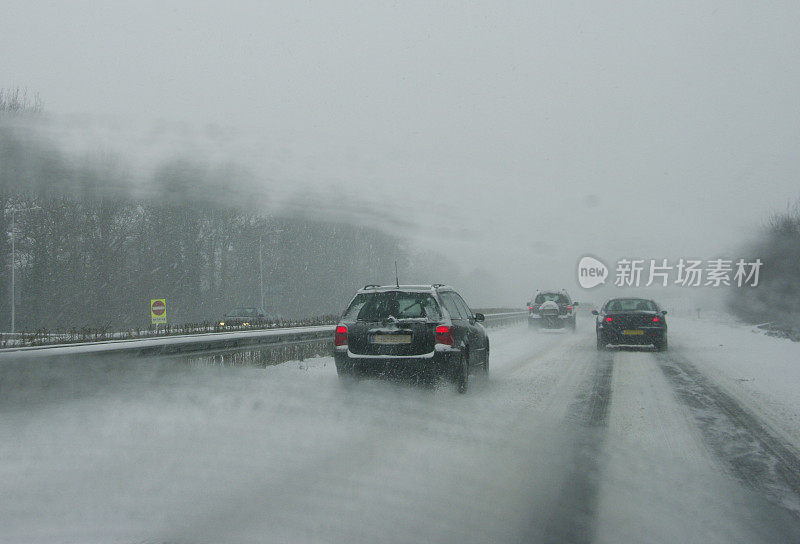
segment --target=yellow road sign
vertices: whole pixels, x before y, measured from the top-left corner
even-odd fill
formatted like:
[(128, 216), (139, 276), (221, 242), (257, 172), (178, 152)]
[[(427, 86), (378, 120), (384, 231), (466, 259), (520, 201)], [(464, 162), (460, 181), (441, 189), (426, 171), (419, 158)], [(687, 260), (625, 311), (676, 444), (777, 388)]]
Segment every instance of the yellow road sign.
[(166, 309), (166, 299), (151, 299), (150, 310), (151, 308), (151, 324), (166, 324), (167, 320)]

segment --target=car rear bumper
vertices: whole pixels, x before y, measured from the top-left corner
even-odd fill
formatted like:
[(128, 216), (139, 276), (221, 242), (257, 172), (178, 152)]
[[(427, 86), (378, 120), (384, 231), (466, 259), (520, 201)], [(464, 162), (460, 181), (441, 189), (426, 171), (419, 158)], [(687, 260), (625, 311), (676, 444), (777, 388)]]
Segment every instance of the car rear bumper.
[(460, 350), (437, 350), (428, 354), (407, 357), (374, 356), (354, 354), (346, 350), (336, 348), (334, 352), (334, 358), (337, 368), (356, 375), (390, 376), (394, 375), (403, 376), (425, 375), (431, 377), (448, 375), (457, 362), (460, 355)]
[(658, 328), (638, 327), (640, 328), (628, 330), (641, 330), (643, 334), (626, 334), (620, 329), (611, 329), (603, 328), (597, 333), (601, 335), (603, 343), (610, 345), (654, 345), (660, 343), (666, 335), (666, 330), (663, 328)]
[(528, 318), (529, 324), (550, 327), (563, 327), (574, 319), (574, 315), (566, 314), (529, 314)]

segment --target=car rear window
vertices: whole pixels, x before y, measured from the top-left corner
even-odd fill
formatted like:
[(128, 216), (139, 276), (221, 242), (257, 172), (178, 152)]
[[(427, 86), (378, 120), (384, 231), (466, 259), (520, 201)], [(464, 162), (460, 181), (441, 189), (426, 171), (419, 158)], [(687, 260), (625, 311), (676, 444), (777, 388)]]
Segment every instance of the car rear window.
[(635, 299), (617, 299), (609, 302), (607, 306), (607, 311), (615, 312), (618, 311), (659, 311), (655, 304), (655, 303), (649, 300)]
[(541, 304), (547, 301), (553, 301), (559, 304), (569, 304), (569, 300), (567, 296), (561, 293), (538, 293), (535, 299), (535, 304)]
[(381, 321), (393, 316), (397, 319), (424, 319), (438, 322), (441, 318), (441, 313), (435, 300), (429, 293), (411, 293), (399, 291), (387, 291), (389, 292), (361, 293), (355, 297), (343, 316), (343, 320), (354, 321)]

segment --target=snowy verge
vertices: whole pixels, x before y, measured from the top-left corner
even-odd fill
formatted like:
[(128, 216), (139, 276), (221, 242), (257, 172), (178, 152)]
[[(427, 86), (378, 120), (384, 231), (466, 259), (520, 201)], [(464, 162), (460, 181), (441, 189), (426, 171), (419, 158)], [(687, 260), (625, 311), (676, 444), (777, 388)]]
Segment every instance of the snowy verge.
[(741, 403), (771, 426), (779, 430), (781, 435), (790, 439), (795, 447), (800, 447), (800, 365), (800, 344), (787, 339), (766, 336), (750, 325), (739, 323), (732, 319), (713, 318), (709, 319), (671, 318), (670, 323), (670, 348), (680, 350), (698, 369), (734, 395)]

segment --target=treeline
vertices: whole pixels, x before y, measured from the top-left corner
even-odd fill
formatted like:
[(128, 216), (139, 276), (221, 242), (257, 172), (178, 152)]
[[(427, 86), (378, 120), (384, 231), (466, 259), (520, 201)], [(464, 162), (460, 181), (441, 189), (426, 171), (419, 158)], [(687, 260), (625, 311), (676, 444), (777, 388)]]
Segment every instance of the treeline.
[[(393, 282), (396, 260), (402, 283), (446, 282), (458, 286), (473, 304), (486, 303), (485, 286), (500, 285), (484, 268), (465, 273), (440, 253), (414, 251), (401, 233), (397, 236), (371, 225), (359, 226), (332, 220), (295, 206), (292, 217), (266, 212), (270, 188), (231, 164), (210, 164), (197, 157), (175, 157), (153, 167), (151, 173), (132, 176), (118, 158), (107, 154), (79, 157), (64, 152), (46, 136), (60, 128), (37, 113), (40, 101), (6, 93), (3, 100), (16, 105), (0, 115), (0, 331), (11, 330), (11, 247), (14, 240), (16, 330), (122, 330), (148, 327), (150, 299), (166, 298), (168, 322), (177, 324), (213, 321), (235, 306), (260, 306), (262, 274), (265, 311), (288, 320), (340, 313), (356, 289), (367, 283)], [(21, 106), (26, 115), (10, 115)]]
[(0, 113), (10, 114), (33, 113), (40, 113), (43, 108), (43, 103), (38, 93), (29, 93), (27, 89), (16, 87), (14, 88), (0, 88)]
[(749, 254), (762, 260), (763, 264), (758, 285), (755, 289), (733, 288), (729, 301), (730, 308), (739, 317), (750, 323), (773, 323), (780, 327), (797, 330), (800, 326), (800, 203), (785, 212), (773, 215), (765, 226), (758, 242), (748, 249)]
[(0, 331), (11, 330), (11, 248), (14, 240), (16, 330), (65, 330), (86, 327), (109, 331), (148, 326), (150, 298), (166, 298), (168, 321), (175, 324), (216, 320), (233, 306), (260, 306), (262, 273), (265, 311), (284, 318), (303, 318), (340, 312), (358, 286), (368, 282), (386, 280), (393, 272), (395, 259), (407, 264), (407, 253), (396, 238), (374, 229), (297, 217), (279, 217), (259, 211), (265, 202), (253, 197), (248, 207), (241, 204), (250, 190), (245, 174), (230, 166), (211, 167), (201, 162), (178, 158), (157, 166), (148, 179), (135, 182), (116, 157), (101, 154), (77, 159), (62, 152), (46, 135), (54, 127), (41, 117), (9, 116), (9, 112), (36, 113), (38, 105), (16, 91), (2, 95), (6, 109), (0, 116)]
[[(233, 209), (196, 205), (162, 205), (130, 199), (77, 200), (66, 196), (47, 197), (0, 194), (1, 230), (9, 234), (0, 246), (1, 262), (11, 263), (11, 210), (28, 210), (15, 213), (16, 323), (18, 330), (106, 327), (115, 330), (148, 326), (150, 298), (166, 298), (170, 323), (212, 321), (235, 306), (260, 306), (262, 276), (266, 311), (285, 318), (338, 313), (364, 278), (384, 277), (401, 250), (395, 238), (366, 228), (296, 219), (268, 218)], [(10, 265), (0, 293), (0, 327), (7, 331), (10, 324)]]

